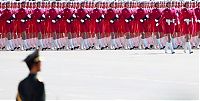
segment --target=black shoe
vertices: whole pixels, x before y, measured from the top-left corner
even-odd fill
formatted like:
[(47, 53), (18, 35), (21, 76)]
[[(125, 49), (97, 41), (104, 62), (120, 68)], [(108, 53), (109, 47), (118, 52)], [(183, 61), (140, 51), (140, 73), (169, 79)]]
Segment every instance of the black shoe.
[(179, 46), (178, 44), (177, 49), (179, 49), (180, 45)]
[(192, 54), (194, 52), (192, 51), (189, 53)]
[(65, 49), (65, 46), (63, 46), (63, 49)]
[(17, 49), (20, 49), (20, 47), (17, 47)]
[(6, 46), (2, 47), (2, 50), (6, 48), (4, 47)]
[(44, 49), (46, 48), (42, 48), (42, 51), (46, 50)]
[(153, 49), (153, 45), (150, 45), (150, 48)]
[(164, 46), (160, 49), (164, 49), (166, 47)]
[(90, 47), (86, 49), (86, 50), (90, 50)]
[(121, 49), (123, 47), (120, 47), (117, 49)]
[(29, 49), (26, 49), (27, 52)]
[(131, 48), (129, 49), (131, 50), (135, 49), (133, 48), (135, 47)]
[(18, 48), (16, 47), (13, 49), (16, 50)]
[(192, 49), (196, 48), (194, 47), (196, 46), (192, 46)]
[(147, 47), (145, 47), (145, 50), (150, 49)]
[(101, 47), (101, 50), (104, 50), (104, 47)]
[(175, 52), (172, 52), (172, 54), (175, 54)]
[(78, 47), (74, 47), (77, 49), (79, 49), (79, 46), (76, 46)]
[(74, 50), (76, 48), (72, 48), (69, 50)]

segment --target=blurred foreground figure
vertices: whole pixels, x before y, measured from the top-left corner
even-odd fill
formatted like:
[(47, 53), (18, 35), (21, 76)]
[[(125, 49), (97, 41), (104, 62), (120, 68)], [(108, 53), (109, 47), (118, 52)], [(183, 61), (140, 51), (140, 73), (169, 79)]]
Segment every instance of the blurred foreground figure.
[(21, 81), (18, 87), (18, 92), (17, 96), (16, 101), (45, 101), (45, 93), (44, 86), (43, 82), (39, 81), (37, 78), (37, 74), (40, 70), (41, 64), (41, 62), (39, 58), (39, 52), (37, 49), (36, 51), (28, 56), (24, 61), (27, 65), (30, 71), (29, 75), (25, 79)]

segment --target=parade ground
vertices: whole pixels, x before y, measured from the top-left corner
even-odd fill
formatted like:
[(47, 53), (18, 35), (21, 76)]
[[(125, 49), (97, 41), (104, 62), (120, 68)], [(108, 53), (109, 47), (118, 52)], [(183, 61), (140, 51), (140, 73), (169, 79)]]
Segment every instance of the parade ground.
[[(88, 100), (92, 99), (99, 100), (120, 100), (124, 99), (129, 100), (129, 99), (134, 100), (190, 100), (199, 99), (199, 50), (192, 50), (195, 52), (193, 54), (185, 53), (181, 50), (175, 50), (176, 54), (165, 54), (163, 50), (96, 50), (80, 51), (41, 51), (40, 53), (42, 61), (42, 70), (38, 75), (41, 80), (45, 83), (46, 99), (49, 100)], [(14, 101), (16, 96), (18, 83), (24, 78), (28, 75), (28, 69), (26, 65), (22, 60), (29, 54), (33, 51), (0, 51), (0, 99), (10, 100)]]

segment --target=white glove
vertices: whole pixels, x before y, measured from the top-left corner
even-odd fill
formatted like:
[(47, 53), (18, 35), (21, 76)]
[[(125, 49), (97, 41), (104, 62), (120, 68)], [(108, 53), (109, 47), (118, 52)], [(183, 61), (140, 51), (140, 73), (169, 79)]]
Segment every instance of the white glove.
[(134, 19), (134, 16), (132, 14), (131, 17), (132, 18)]
[(184, 20), (187, 24), (188, 26), (190, 21), (189, 19), (188, 19), (184, 19)]
[(170, 25), (170, 20), (168, 19), (166, 19), (167, 24)]
[(84, 21), (85, 20), (81, 19), (81, 22), (84, 23)]
[(140, 19), (140, 22), (144, 22), (143, 19)]
[(90, 15), (87, 14), (86, 17), (90, 18)]
[(42, 14), (42, 17), (45, 18), (45, 16), (46, 15)]
[(99, 21), (97, 18), (96, 20), (97, 24)]
[(189, 19), (184, 19), (185, 22), (189, 22)]
[(175, 19), (174, 20), (173, 18), (172, 23), (175, 23)]
[(68, 18), (67, 21), (69, 24), (71, 22)]
[(8, 20), (5, 22), (10, 23), (12, 23)]
[(180, 21), (178, 21), (178, 24), (180, 24)]
[(15, 14), (12, 14), (12, 17), (15, 18)]
[(104, 18), (104, 15), (102, 13), (101, 17)]
[(31, 18), (31, 15), (30, 14), (26, 15), (29, 17), (27, 18)]
[(129, 22), (129, 20), (125, 19), (125, 22)]
[(38, 24), (40, 21), (41, 20), (37, 20)]
[(59, 18), (61, 18), (61, 15), (56, 16)]
[(149, 18), (149, 15), (146, 15), (147, 18)]
[(74, 14), (71, 16), (74, 18), (76, 18), (76, 15)]
[(155, 18), (155, 22), (158, 22), (157, 18), (156, 20)]
[(159, 23), (156, 23), (156, 26), (159, 26)]
[(56, 21), (54, 20), (52, 20), (52, 23), (56, 23)]
[(179, 16), (178, 12), (177, 14), (176, 12), (176, 16)]
[(120, 15), (116, 14), (116, 18), (119, 18), (119, 16)]
[(21, 19), (21, 22), (25, 22), (25, 20), (23, 19)]
[(112, 20), (110, 20), (110, 23), (114, 23), (114, 21)]
[(200, 20), (197, 20), (198, 23), (200, 23)]

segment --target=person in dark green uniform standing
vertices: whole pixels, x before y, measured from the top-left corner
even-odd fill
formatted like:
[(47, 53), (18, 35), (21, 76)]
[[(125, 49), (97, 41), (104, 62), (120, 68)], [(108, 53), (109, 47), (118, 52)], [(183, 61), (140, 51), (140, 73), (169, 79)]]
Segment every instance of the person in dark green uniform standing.
[(27, 64), (28, 68), (30, 71), (29, 75), (23, 80), (19, 83), (17, 97), (16, 96), (16, 101), (45, 101), (45, 90), (44, 83), (38, 80), (37, 75), (37, 74), (41, 69), (41, 62), (39, 58), (39, 50), (34, 51), (32, 54), (31, 54), (27, 56), (27, 58), (23, 61)]

